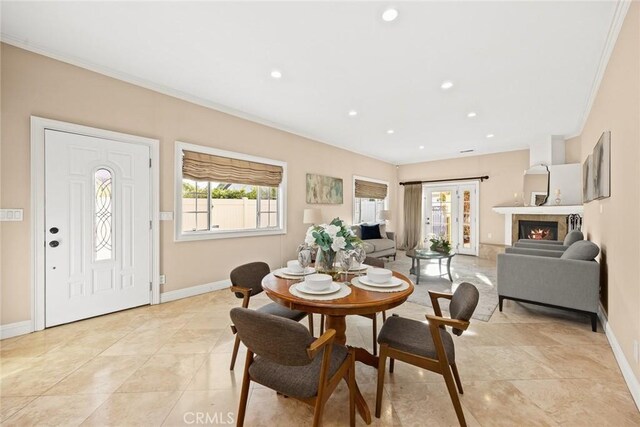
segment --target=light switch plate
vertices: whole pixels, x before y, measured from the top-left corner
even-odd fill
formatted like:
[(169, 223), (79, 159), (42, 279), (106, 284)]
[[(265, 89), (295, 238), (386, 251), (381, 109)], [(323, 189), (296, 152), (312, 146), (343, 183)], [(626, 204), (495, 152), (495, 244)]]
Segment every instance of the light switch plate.
[(0, 209), (0, 221), (23, 221), (23, 209)]
[(173, 220), (173, 212), (160, 212), (160, 213), (159, 217), (160, 221), (169, 221)]

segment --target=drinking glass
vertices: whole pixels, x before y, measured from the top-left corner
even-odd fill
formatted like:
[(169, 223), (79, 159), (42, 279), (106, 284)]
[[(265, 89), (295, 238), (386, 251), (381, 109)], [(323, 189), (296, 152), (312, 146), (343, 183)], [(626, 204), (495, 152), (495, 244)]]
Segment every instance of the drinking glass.
[(338, 252), (338, 260), (339, 264), (343, 271), (344, 275), (344, 281), (347, 282), (348, 274), (354, 259), (354, 255), (355, 255), (353, 250), (342, 250)]
[(298, 253), (298, 261), (303, 269), (303, 273), (306, 274), (307, 268), (311, 265), (312, 261), (312, 252), (311, 248), (304, 244), (299, 246), (297, 251)]
[[(360, 245), (355, 247), (354, 252), (354, 261), (359, 265), (357, 266), (362, 267), (362, 263), (365, 261), (366, 257), (367, 256), (363, 246), (361, 245)], [(360, 276), (362, 272), (362, 268), (359, 268), (357, 272), (358, 276)]]

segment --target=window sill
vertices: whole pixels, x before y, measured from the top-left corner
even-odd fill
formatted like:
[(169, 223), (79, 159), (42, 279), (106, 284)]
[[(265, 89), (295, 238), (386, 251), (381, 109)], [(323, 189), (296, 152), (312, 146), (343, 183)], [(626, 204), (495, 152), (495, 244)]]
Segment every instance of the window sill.
[(277, 228), (279, 229), (257, 230), (241, 230), (219, 231), (204, 232), (182, 233), (175, 237), (176, 242), (226, 239), (233, 238), (254, 237), (280, 235), (286, 234), (286, 228)]

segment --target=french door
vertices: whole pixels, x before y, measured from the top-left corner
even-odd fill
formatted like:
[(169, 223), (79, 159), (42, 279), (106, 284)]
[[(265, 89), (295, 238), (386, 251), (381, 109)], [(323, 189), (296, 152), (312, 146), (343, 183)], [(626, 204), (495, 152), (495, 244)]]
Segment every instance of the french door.
[(477, 222), (478, 212), (478, 187), (476, 182), (468, 184), (434, 186), (424, 185), (423, 190), (423, 211), (424, 225), (423, 230), (425, 242), (425, 246), (429, 246), (429, 237), (434, 235), (443, 237), (452, 243), (452, 248), (459, 254), (478, 255), (478, 226)]
[(45, 326), (48, 327), (150, 303), (151, 261), (151, 232), (150, 228), (151, 208), (149, 147), (54, 130), (45, 130)]

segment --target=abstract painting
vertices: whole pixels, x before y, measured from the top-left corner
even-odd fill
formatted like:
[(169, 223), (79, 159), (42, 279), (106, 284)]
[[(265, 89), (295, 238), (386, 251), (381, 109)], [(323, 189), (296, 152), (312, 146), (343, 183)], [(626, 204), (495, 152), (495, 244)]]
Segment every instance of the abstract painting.
[(306, 174), (306, 202), (309, 204), (343, 204), (343, 179), (314, 174)]
[(592, 161), (593, 171), (593, 181), (594, 199), (600, 199), (610, 197), (610, 131), (604, 131), (594, 148)]
[(585, 160), (583, 164), (583, 172), (582, 176), (583, 182), (583, 203), (586, 203), (594, 199), (593, 185), (592, 158), (591, 153)]

